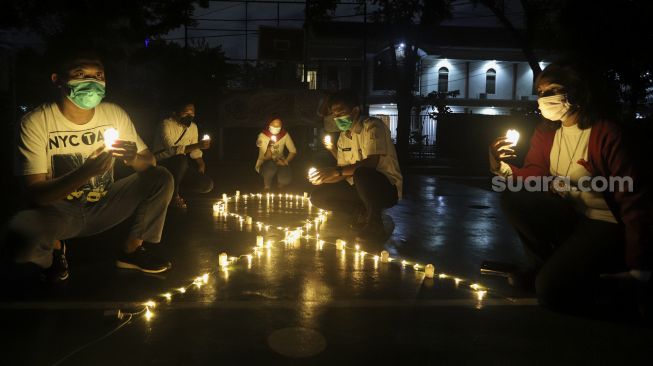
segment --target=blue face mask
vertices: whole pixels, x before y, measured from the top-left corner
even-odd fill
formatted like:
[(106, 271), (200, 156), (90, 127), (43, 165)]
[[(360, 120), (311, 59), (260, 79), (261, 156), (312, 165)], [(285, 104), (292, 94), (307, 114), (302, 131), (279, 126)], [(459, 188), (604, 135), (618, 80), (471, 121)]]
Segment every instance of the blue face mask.
[(346, 131), (350, 129), (353, 124), (353, 120), (350, 115), (347, 115), (343, 116), (334, 118), (335, 123), (339, 130), (342, 131)]
[(67, 98), (77, 106), (82, 109), (91, 109), (97, 106), (101, 102), (105, 95), (105, 82), (94, 79), (76, 79), (74, 80), (70, 80), (67, 84), (69, 91)]

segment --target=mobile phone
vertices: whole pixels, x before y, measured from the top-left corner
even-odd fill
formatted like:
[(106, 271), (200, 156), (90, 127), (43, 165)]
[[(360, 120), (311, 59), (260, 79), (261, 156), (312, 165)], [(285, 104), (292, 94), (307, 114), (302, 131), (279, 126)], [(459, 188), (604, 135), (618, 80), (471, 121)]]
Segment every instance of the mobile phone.
[(515, 265), (509, 263), (493, 261), (483, 261), (480, 268), (480, 273), (483, 275), (495, 276), (504, 277), (509, 277), (509, 275), (518, 271), (518, 267)]

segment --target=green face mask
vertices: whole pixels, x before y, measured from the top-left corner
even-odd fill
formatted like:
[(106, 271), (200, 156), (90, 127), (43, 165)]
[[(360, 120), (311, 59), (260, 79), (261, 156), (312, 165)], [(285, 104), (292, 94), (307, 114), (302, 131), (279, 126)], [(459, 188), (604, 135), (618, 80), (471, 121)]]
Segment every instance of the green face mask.
[(338, 117), (334, 118), (336, 125), (340, 131), (346, 131), (350, 129), (353, 124), (353, 120), (350, 115), (345, 115), (347, 116)]
[(70, 80), (67, 84), (69, 91), (67, 98), (77, 106), (82, 109), (91, 109), (97, 106), (101, 102), (105, 95), (105, 82), (93, 79), (77, 79), (75, 80)]

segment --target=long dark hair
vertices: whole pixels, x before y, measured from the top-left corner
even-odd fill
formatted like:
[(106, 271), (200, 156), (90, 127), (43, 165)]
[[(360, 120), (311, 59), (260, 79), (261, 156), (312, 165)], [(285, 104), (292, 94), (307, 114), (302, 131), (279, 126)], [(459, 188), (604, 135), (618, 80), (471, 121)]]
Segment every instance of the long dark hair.
[[(563, 86), (567, 95), (568, 100), (571, 105), (570, 113), (578, 113), (578, 128), (586, 129), (599, 120), (616, 120), (616, 106), (614, 98), (610, 98), (605, 76), (591, 65), (571, 60), (564, 60), (551, 63), (535, 79), (536, 87), (543, 83), (555, 83)], [(550, 127), (559, 128), (560, 122), (549, 122)]]

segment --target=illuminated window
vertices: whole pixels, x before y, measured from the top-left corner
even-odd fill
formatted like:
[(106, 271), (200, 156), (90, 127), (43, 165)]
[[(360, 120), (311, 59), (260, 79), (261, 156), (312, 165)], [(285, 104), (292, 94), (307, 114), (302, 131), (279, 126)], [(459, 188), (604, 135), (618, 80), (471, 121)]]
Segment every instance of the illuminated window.
[(486, 94), (495, 94), (496, 90), (496, 70), (491, 68), (487, 70), (486, 75)]
[(441, 67), (438, 71), (438, 92), (448, 92), (448, 88), (449, 70), (445, 67)]

